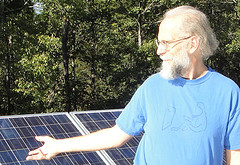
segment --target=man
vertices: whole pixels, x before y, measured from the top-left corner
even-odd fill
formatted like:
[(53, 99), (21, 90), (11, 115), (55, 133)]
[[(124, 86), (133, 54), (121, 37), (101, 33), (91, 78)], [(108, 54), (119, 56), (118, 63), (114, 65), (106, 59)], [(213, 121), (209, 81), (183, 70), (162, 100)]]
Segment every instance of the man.
[(240, 164), (240, 99), (239, 88), (234, 82), (204, 65), (204, 61), (217, 49), (218, 43), (206, 17), (201, 11), (189, 6), (181, 6), (168, 11), (164, 16), (160, 24), (159, 28), (157, 44), (157, 53), (163, 61), (160, 73), (155, 74), (148, 78), (136, 92), (131, 100), (117, 120), (114, 127), (106, 129), (84, 136), (66, 139), (56, 140), (49, 137), (36, 137), (37, 140), (44, 142), (43, 146), (33, 151), (30, 151), (27, 160), (38, 159), (50, 159), (59, 153), (63, 152), (86, 151), (93, 151), (118, 147), (124, 144), (134, 136), (139, 134), (143, 130), (145, 132), (138, 148), (134, 161), (134, 165), (143, 165), (147, 164), (152, 165), (174, 165), (178, 164), (183, 165), (222, 165), (223, 150), (226, 149), (228, 165)]

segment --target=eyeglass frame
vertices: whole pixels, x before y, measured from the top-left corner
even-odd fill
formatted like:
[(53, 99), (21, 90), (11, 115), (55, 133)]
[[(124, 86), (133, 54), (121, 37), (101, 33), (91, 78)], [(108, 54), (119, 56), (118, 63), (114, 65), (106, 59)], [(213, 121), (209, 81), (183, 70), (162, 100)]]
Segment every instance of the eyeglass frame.
[[(157, 38), (156, 40), (156, 44), (158, 48), (160, 45), (160, 44), (164, 47), (164, 51), (167, 51), (171, 49), (177, 45), (178, 43), (175, 42), (177, 42), (181, 43), (179, 42), (190, 38), (193, 36), (189, 36), (181, 39), (175, 40), (170, 40), (168, 41), (164, 40), (160, 40), (160, 42)], [(171, 44), (173, 44), (171, 43), (175, 43), (173, 46), (168, 45)]]

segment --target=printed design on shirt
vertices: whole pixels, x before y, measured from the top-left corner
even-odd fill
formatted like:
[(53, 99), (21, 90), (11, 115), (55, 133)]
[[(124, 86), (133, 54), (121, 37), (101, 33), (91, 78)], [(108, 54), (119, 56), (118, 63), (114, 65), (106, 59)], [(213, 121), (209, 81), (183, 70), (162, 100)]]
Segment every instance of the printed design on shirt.
[(166, 111), (164, 115), (163, 121), (162, 130), (166, 130), (169, 129), (173, 131), (188, 131), (190, 130), (194, 132), (200, 132), (204, 131), (207, 127), (207, 120), (204, 103), (200, 102), (196, 104), (196, 106), (192, 112), (192, 114), (190, 115), (180, 114), (184, 112), (178, 113), (175, 107), (169, 107)]

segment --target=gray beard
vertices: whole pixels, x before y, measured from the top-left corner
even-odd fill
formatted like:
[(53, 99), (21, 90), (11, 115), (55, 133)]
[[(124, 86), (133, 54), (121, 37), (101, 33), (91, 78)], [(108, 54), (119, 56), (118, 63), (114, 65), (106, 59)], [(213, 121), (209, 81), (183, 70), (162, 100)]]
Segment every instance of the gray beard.
[(172, 80), (176, 78), (184, 76), (184, 74), (186, 74), (188, 68), (190, 63), (190, 61), (189, 57), (187, 53), (187, 50), (183, 48), (175, 55), (169, 65), (168, 63), (163, 61), (161, 67), (160, 74), (163, 78), (167, 79)]

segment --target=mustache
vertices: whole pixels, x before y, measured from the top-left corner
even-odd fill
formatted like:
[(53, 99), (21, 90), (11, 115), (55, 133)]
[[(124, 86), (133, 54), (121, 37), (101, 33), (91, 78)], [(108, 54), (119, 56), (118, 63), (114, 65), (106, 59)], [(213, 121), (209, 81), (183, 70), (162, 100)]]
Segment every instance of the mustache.
[(164, 61), (169, 60), (173, 60), (172, 57), (164, 56), (160, 56), (160, 59)]

